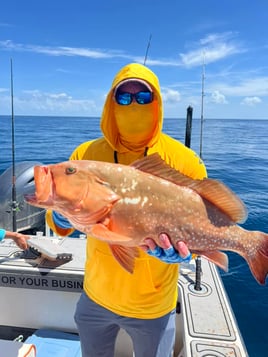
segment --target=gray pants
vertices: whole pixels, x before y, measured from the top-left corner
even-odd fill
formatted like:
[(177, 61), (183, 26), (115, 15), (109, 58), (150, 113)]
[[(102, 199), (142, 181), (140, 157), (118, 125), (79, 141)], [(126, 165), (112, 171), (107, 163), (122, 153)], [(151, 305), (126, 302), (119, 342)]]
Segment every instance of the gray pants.
[(160, 318), (152, 319), (143, 319), (129, 318), (118, 315), (100, 306), (87, 297), (83, 292), (77, 304), (75, 315), (75, 321), (77, 325), (81, 343), (82, 357), (114, 357), (115, 341), (120, 328), (124, 329), (130, 336), (133, 342), (135, 357), (171, 357), (175, 340), (175, 318), (176, 314), (175, 310)]

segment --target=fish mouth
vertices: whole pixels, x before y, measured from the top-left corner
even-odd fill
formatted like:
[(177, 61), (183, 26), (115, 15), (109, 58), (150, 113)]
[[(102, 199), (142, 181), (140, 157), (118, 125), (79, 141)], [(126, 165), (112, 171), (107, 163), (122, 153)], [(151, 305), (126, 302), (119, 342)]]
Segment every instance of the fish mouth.
[(26, 194), (24, 197), (27, 203), (28, 203), (35, 206), (48, 207), (52, 206), (53, 202), (53, 179), (52, 174), (48, 166), (35, 166), (34, 169), (34, 177), (35, 187), (36, 189), (34, 194)]

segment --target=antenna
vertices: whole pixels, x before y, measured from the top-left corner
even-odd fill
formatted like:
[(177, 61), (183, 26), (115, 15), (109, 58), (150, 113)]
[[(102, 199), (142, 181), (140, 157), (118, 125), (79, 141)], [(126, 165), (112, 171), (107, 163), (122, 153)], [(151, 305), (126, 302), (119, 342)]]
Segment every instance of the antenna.
[(15, 134), (14, 115), (13, 94), (13, 70), (12, 59), (10, 59), (10, 64), (11, 84), (11, 108), (12, 116), (11, 114), (12, 130), (12, 201), (11, 205), (12, 211), (12, 228), (15, 233), (17, 230), (17, 223), (16, 216), (18, 205), (17, 206), (16, 195), (16, 184), (15, 163)]
[(202, 158), (202, 153), (203, 135), (203, 131), (204, 117), (203, 112), (204, 114), (204, 97), (205, 95), (204, 90), (205, 72), (205, 51), (203, 54), (203, 58), (202, 75), (202, 83), (201, 100), (201, 118), (200, 135), (200, 158)]
[(145, 57), (144, 59), (144, 63), (143, 63), (145, 66), (147, 59), (148, 53), (151, 41), (152, 35), (151, 33), (148, 41)]

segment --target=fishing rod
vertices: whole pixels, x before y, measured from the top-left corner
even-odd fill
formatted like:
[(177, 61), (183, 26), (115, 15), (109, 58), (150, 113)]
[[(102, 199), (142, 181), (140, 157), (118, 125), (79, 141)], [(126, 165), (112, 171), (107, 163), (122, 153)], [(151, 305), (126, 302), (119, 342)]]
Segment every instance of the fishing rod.
[[(185, 136), (185, 146), (186, 146), (190, 148), (191, 146), (192, 121), (193, 111), (193, 109), (190, 105), (187, 109), (186, 127)], [(202, 290), (201, 285), (201, 271), (202, 273), (201, 264), (201, 258), (202, 257), (198, 256), (195, 258), (196, 268), (196, 273), (194, 289), (198, 291)], [(203, 122), (203, 107), (204, 85), (204, 70), (203, 68), (202, 85), (202, 105), (201, 118), (202, 118), (201, 122)], [(151, 34), (150, 36), (146, 51), (146, 53), (144, 61), (144, 66), (146, 62), (149, 49), (152, 36)], [(201, 156), (202, 146), (202, 128), (200, 136), (200, 154)], [(201, 128), (203, 124), (204, 123), (202, 123)]]
[[(201, 107), (200, 128), (200, 150), (199, 155), (202, 160), (203, 140), (203, 135), (204, 115), (204, 98), (205, 94), (204, 92), (205, 72), (205, 53), (203, 53), (202, 77), (201, 86)], [(201, 256), (199, 255), (198, 254), (195, 260), (196, 265), (195, 278), (195, 282), (194, 289), (198, 291), (202, 291), (201, 282), (201, 275), (202, 271), (201, 264)]]
[(12, 212), (12, 228), (15, 233), (17, 230), (17, 216), (16, 218), (18, 206), (16, 196), (16, 184), (15, 163), (15, 127), (13, 97), (13, 68), (12, 59), (10, 59), (10, 64), (11, 84), (11, 116), (12, 128), (11, 132), (12, 138), (12, 200), (11, 204)]
[(143, 65), (144, 64), (145, 66), (146, 63), (148, 54), (151, 41), (152, 35), (151, 33), (150, 35), (147, 46), (145, 56)]
[(202, 75), (202, 81), (201, 98), (201, 110), (200, 127), (200, 152), (199, 154), (201, 159), (202, 157), (202, 153), (203, 147), (202, 149), (203, 143), (203, 134), (204, 116), (204, 98), (205, 94), (204, 91), (205, 73), (205, 54), (203, 54), (203, 58)]

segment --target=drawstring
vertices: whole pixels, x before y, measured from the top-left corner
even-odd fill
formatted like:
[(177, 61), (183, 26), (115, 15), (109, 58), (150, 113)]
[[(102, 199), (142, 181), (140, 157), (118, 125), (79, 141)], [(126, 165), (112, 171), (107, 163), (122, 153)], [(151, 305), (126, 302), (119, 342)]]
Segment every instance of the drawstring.
[[(114, 151), (114, 162), (117, 163), (118, 163), (118, 155), (117, 151)], [(148, 156), (147, 155), (148, 149), (150, 148), (146, 147), (144, 153), (144, 157)]]
[(118, 158), (117, 151), (114, 151), (114, 162), (117, 163), (118, 163)]

